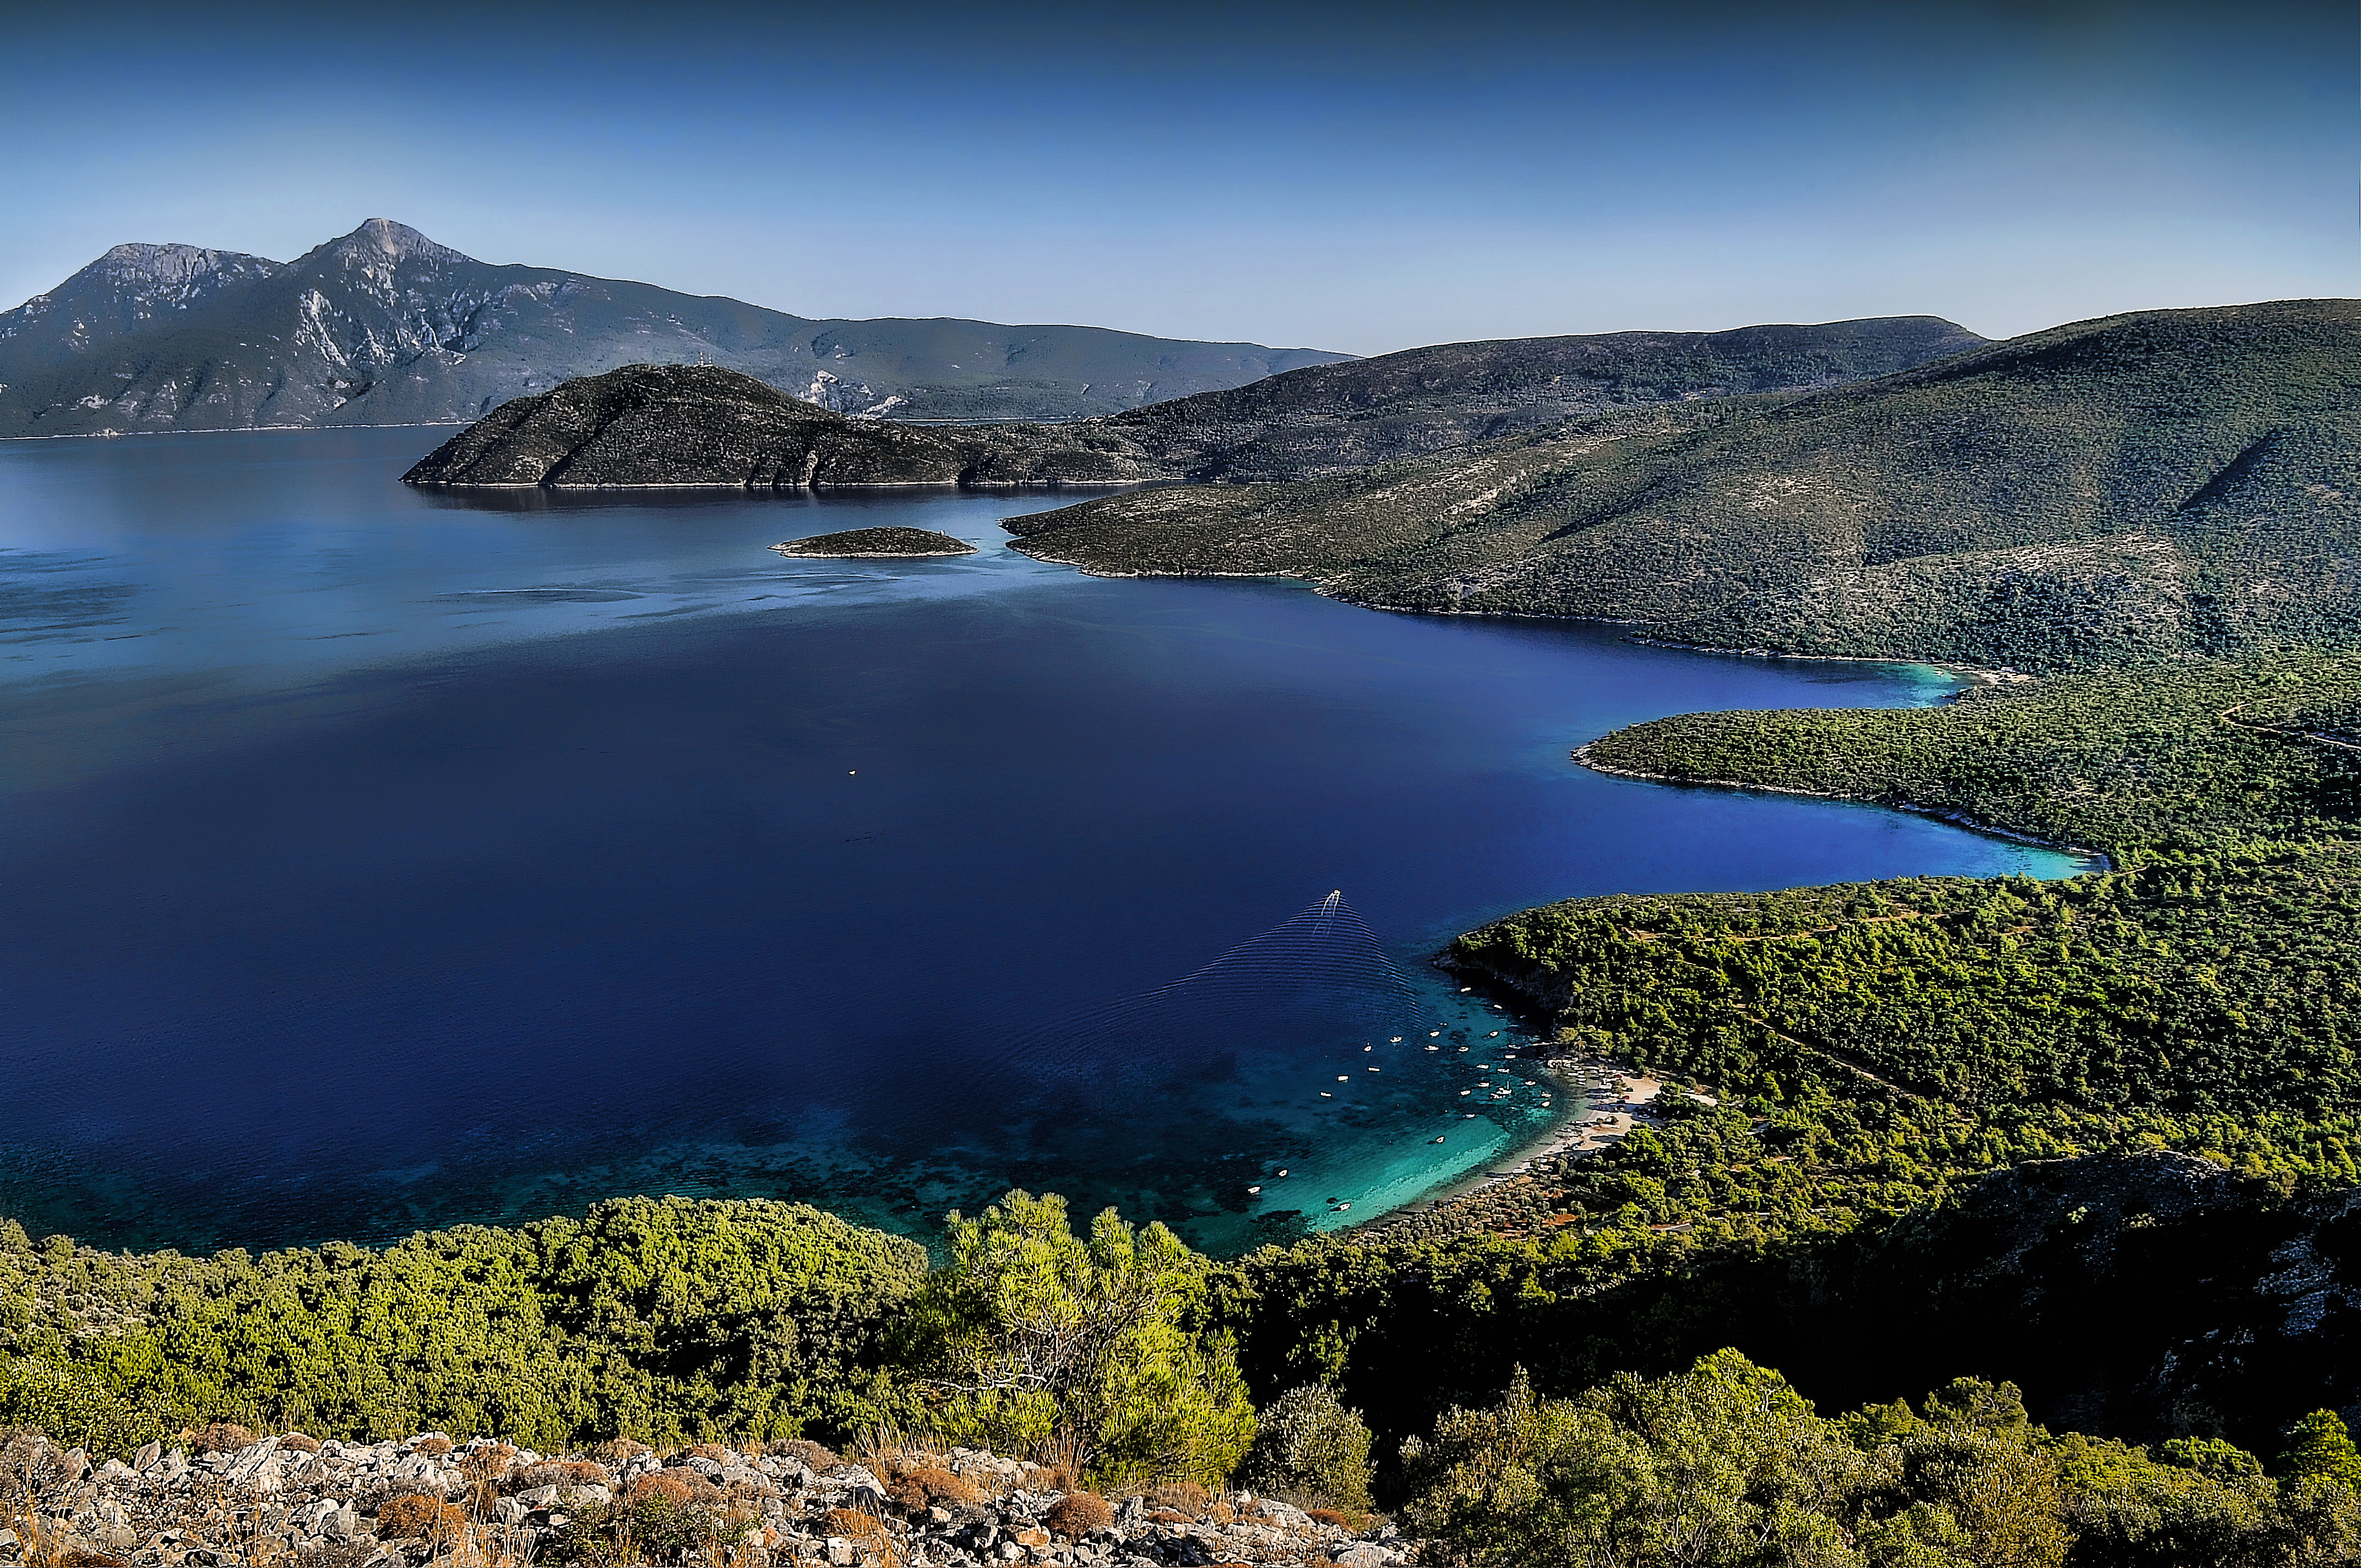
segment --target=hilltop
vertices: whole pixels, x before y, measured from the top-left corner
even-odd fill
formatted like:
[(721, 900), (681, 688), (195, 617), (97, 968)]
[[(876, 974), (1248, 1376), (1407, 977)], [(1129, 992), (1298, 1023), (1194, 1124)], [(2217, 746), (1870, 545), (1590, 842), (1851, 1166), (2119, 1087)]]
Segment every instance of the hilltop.
[(1190, 478), (1265, 484), (1314, 478), (1517, 433), (1548, 431), (1624, 406), (1822, 388), (1888, 374), (1982, 345), (1987, 340), (1939, 317), (1897, 317), (1806, 325), (1758, 325), (1715, 333), (1630, 332), (1446, 344), (1279, 374), (1241, 388), (1202, 393), (1113, 416), (1105, 422)]
[(1816, 387), (1916, 364), (1983, 340), (1929, 317), (1758, 328), (1719, 334), (1635, 333), (1452, 345), (1276, 375), (1237, 390), (1199, 394), (1112, 417), (1060, 423), (945, 426), (864, 436), (807, 397), (796, 413), (741, 378), (706, 373), (663, 381), (664, 393), (619, 430), (583, 416), (627, 385), (656, 386), (640, 370), (609, 372), (503, 406), (412, 473), (412, 481), (453, 484), (759, 485), (883, 482), (873, 477), (825, 477), (805, 466), (809, 443), (822, 428), (840, 472), (850, 451), (913, 483), (1126, 482), (1151, 478), (1298, 478), (1463, 444), (1505, 428), (1555, 427), (1609, 408), (1715, 399), (1775, 387)]
[(1096, 438), (1091, 426), (918, 426), (847, 416), (788, 395), (741, 373), (718, 367), (634, 365), (511, 401), (444, 444), (402, 476), (411, 485), (567, 488), (694, 486), (774, 488), (916, 485), (999, 485), (1125, 482), (1159, 477), (1118, 444)]
[(2361, 636), (2361, 302), (2305, 301), (2112, 316), (1991, 345), (1872, 380), (1819, 390), (1631, 405), (1543, 435), (1512, 435), (1339, 477), (1280, 486), (1161, 489), (1013, 521), (1027, 553), (1110, 574), (1266, 573), (1302, 576), (1351, 601), (1413, 609), (1583, 617), (1624, 621), (1664, 640), (1817, 654), (1939, 658), (2044, 670), (2219, 653), (2305, 639), (2346, 645)]
[(822, 320), (560, 269), (480, 262), (396, 222), (376, 218), (290, 262), (183, 246), (120, 245), (52, 291), (0, 315), (0, 436), (356, 424), (463, 423), (513, 398), (631, 363), (706, 361), (734, 368), (832, 410), (947, 419), (1066, 418), (1104, 413), (1347, 357), (1327, 352), (1164, 339), (1093, 327), (1006, 324), (953, 319)]

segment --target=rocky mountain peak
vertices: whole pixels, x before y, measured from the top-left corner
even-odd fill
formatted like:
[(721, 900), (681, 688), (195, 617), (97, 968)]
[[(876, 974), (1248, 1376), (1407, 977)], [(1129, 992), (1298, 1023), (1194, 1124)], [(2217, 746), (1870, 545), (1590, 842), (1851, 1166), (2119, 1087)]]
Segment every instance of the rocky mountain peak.
[(53, 337), (57, 346), (76, 355), (208, 301), (225, 289), (271, 276), (280, 264), (260, 257), (181, 244), (128, 243), (114, 247), (54, 289), (0, 316), (0, 339), (33, 333)]
[(414, 228), (386, 218), (370, 218), (348, 234), (324, 247), (330, 258), (348, 263), (379, 264), (387, 261), (423, 261), (439, 265), (467, 262), (473, 259), (432, 239)]
[(245, 276), (263, 276), (275, 269), (277, 264), (261, 258), (181, 244), (128, 243), (112, 247), (85, 270), (117, 286), (145, 284), (159, 289), (183, 288), (197, 280), (227, 270)]
[(57, 295), (108, 297), (128, 303), (185, 306), (235, 283), (269, 277), (280, 265), (264, 258), (186, 245), (134, 243), (115, 246), (55, 291)]

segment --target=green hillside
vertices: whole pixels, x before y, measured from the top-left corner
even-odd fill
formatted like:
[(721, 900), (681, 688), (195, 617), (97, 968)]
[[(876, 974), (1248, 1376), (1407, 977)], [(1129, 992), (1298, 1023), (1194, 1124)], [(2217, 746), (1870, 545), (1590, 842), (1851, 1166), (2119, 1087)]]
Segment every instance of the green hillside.
[(1935, 709), (1702, 714), (1655, 721), (1605, 737), (1585, 753), (1596, 764), (1656, 776), (1852, 795), (2101, 849), (2118, 869), (2061, 883), (1930, 879), (1767, 894), (1593, 899), (1528, 912), (1461, 939), (1461, 959), (1515, 980), (1598, 1048), (1743, 1089), (1805, 1066), (1866, 1072), (1945, 1102), (2171, 1113), (2252, 1110), (2353, 1119), (2361, 1105), (2361, 752), (2312, 735), (2319, 710), (2341, 710), (2361, 694), (2361, 659), (2301, 653), (2252, 661), (2051, 679)]
[(1714, 333), (1631, 332), (1445, 344), (1278, 374), (1244, 386), (1166, 401), (1112, 417), (1105, 424), (1190, 478), (1266, 483), (1313, 478), (1451, 449), (1511, 433), (1547, 432), (1626, 406), (1822, 388), (1885, 375), (1982, 345), (1987, 341), (1939, 317), (1896, 317), (1805, 325), (1757, 325)]
[(1013, 521), (1029, 553), (1111, 573), (1265, 572), (1304, 576), (1353, 601), (1422, 609), (1588, 617), (1628, 621), (1666, 639), (1827, 654), (1905, 655), (2050, 670), (2232, 652), (2296, 641), (2353, 645), (2361, 634), (2361, 302), (2312, 301), (2128, 315), (2055, 328), (1853, 386), (1616, 410), (1550, 434), (1506, 437), (1344, 477), (1285, 486), (1157, 490)]

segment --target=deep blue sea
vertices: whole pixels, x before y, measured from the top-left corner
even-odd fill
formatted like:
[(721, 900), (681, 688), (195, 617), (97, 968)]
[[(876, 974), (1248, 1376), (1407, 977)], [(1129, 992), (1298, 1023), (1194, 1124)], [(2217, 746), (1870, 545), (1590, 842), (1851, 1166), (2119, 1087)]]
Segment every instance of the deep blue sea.
[[(1362, 1220), (1503, 1157), (1572, 1107), (1545, 1078), (1494, 1069), (1517, 1026), (1425, 962), (1457, 931), (1538, 902), (1610, 891), (1748, 889), (1916, 873), (2067, 875), (2068, 859), (1870, 806), (1654, 786), (1585, 773), (1567, 751), (1613, 726), (1699, 707), (1927, 704), (1953, 684), (1923, 667), (1768, 661), (1634, 647), (1606, 628), (1369, 612), (1280, 582), (1097, 580), (1006, 550), (997, 521), (1055, 499), (953, 494), (455, 499), (405, 489), (395, 476), (448, 432), (402, 430), (0, 444), (0, 1213), (106, 1245), (261, 1246), (547, 1215), (621, 1192), (792, 1196), (916, 1233), (1016, 1183), (1170, 1222), (1213, 1250)], [(885, 522), (936, 528), (980, 544), (976, 556), (920, 563), (787, 560), (765, 548), (790, 536)]]

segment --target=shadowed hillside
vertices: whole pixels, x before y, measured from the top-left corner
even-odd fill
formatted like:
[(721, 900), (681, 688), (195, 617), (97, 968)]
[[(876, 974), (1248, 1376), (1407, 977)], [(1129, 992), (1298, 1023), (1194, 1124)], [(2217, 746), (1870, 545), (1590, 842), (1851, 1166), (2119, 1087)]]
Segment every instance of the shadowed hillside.
[(2243, 650), (2286, 641), (2353, 641), (2361, 582), (2361, 302), (2317, 301), (2128, 315), (2059, 327), (1864, 383), (1818, 392), (1635, 406), (1546, 436), (1513, 436), (1340, 478), (1282, 487), (1162, 490), (1014, 521), (1029, 553), (1108, 573), (1264, 572), (1309, 577), (1341, 598), (1402, 608), (1574, 616), (1628, 620), (1666, 639), (1817, 653), (1941, 657), (2044, 670)]
[(790, 396), (749, 377), (717, 367), (641, 365), (573, 380), (549, 392), (512, 400), (443, 444), (403, 476), (407, 484), (502, 487), (707, 486), (772, 488), (1122, 482), (1158, 476), (1092, 425), (928, 427), (849, 417)]

